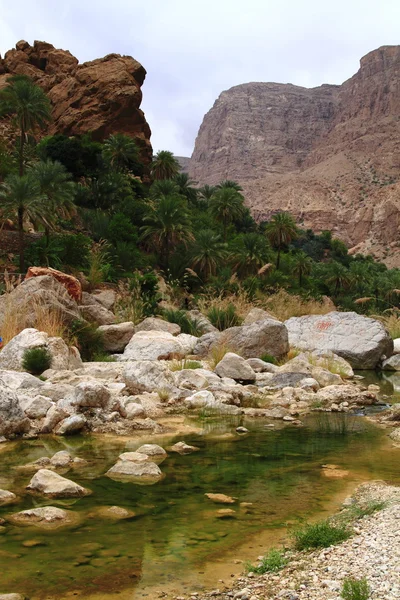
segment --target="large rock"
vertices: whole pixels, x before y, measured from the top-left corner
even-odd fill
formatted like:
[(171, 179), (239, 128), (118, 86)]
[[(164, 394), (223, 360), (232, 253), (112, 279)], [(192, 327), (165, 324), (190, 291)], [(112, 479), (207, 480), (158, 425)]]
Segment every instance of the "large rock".
[(47, 341), (47, 347), (52, 357), (51, 368), (57, 370), (73, 370), (81, 368), (83, 364), (79, 351), (76, 347), (67, 345), (63, 339), (59, 337), (49, 337)]
[[(72, 415), (68, 417), (61, 421), (55, 430), (56, 435), (73, 435), (78, 433), (82, 431), (85, 427), (87, 423), (87, 420), (85, 416), (80, 414)], [(50, 427), (50, 424), (47, 424), (47, 427)]]
[(228, 351), (215, 368), (215, 372), (221, 377), (227, 377), (241, 381), (254, 381), (256, 378), (256, 374), (250, 365), (242, 357)]
[(82, 497), (91, 493), (91, 491), (68, 479), (48, 469), (40, 469), (32, 478), (27, 488), (27, 490), (50, 497), (60, 497), (64, 498), (71, 497)]
[(19, 403), (17, 395), (9, 388), (4, 385), (0, 378), (0, 436), (10, 437), (14, 434), (20, 434), (28, 431), (30, 427), (29, 421), (25, 415)]
[(135, 333), (142, 331), (162, 331), (167, 332), (173, 335), (177, 335), (181, 332), (181, 328), (178, 324), (167, 321), (157, 317), (148, 317), (142, 321), (142, 322), (135, 326)]
[(103, 325), (98, 328), (102, 335), (102, 341), (104, 350), (111, 352), (123, 352), (125, 348), (133, 336), (136, 328), (132, 322), (117, 323), (119, 324)]
[(0, 63), (0, 89), (5, 85), (9, 76), (15, 74), (24, 74), (29, 76), (45, 90), (52, 104), (52, 119), (44, 133), (49, 134), (64, 134), (68, 136), (79, 136), (88, 132), (97, 140), (101, 140), (111, 134), (124, 133), (134, 138), (138, 146), (144, 165), (151, 163), (152, 153), (150, 141), (150, 129), (140, 108), (142, 97), (141, 87), (144, 81), (146, 72), (142, 65), (131, 57), (117, 54), (110, 54), (102, 58), (80, 64), (76, 58), (68, 51), (57, 49), (47, 42), (35, 41), (32, 47), (26, 42), (19, 42), (16, 49), (8, 50)]
[(27, 272), (25, 279), (30, 279), (28, 278), (48, 275), (53, 277), (65, 287), (68, 293), (76, 302), (80, 302), (82, 295), (82, 289), (80, 281), (76, 278), (71, 275), (66, 274), (62, 272), (49, 267), (30, 267)]
[(99, 382), (95, 381), (86, 381), (88, 382), (83, 382), (77, 385), (74, 392), (74, 397), (71, 403), (81, 408), (105, 408), (110, 400), (110, 392), (106, 386)]
[(393, 340), (393, 344), (394, 346), (393, 350), (393, 354), (400, 354), (400, 338), (397, 338)]
[(154, 361), (164, 358), (166, 359), (184, 355), (185, 354), (183, 345), (170, 333), (165, 331), (140, 331), (135, 333), (126, 347), (120, 360), (139, 361), (147, 360)]
[(199, 369), (183, 369), (173, 373), (176, 387), (191, 390), (202, 389), (208, 387), (208, 381), (206, 377), (202, 374), (197, 372)]
[(202, 357), (207, 356), (214, 346), (218, 345), (221, 342), (222, 334), (219, 330), (215, 330), (204, 334), (198, 338), (195, 346), (193, 350), (193, 354)]
[(314, 315), (299, 317), (293, 317), (285, 322), (289, 335), (290, 345), (303, 350), (332, 352), (346, 359), (353, 368), (364, 369), (374, 369), (384, 354), (388, 358), (393, 352), (393, 343), (386, 329), (379, 321), (359, 315), (353, 312), (332, 312), (325, 315)]
[(142, 484), (153, 484), (161, 480), (163, 476), (159, 467), (153, 462), (133, 462), (129, 460), (119, 460), (116, 464), (107, 471), (106, 475), (111, 478), (117, 480), (125, 481)]
[(218, 332), (218, 329), (214, 326), (212, 324), (208, 318), (204, 314), (197, 310), (192, 310), (187, 312), (188, 316), (192, 322), (201, 333), (203, 335), (207, 333)]
[(1, 384), (6, 386), (15, 391), (21, 392), (27, 390), (37, 390), (39, 394), (40, 389), (44, 387), (44, 383), (36, 377), (28, 373), (24, 372), (17, 372), (13, 370), (0, 370), (0, 380)]
[(110, 289), (103, 289), (101, 290), (95, 290), (91, 295), (95, 300), (101, 304), (108, 310), (113, 311), (117, 298), (117, 294), (114, 290)]
[(50, 408), (54, 405), (48, 398), (44, 396), (39, 395), (32, 398), (26, 397), (20, 397), (20, 404), (26, 416), (32, 419), (39, 419), (45, 417)]
[(108, 325), (114, 324), (116, 320), (115, 314), (108, 310), (102, 305), (98, 302), (88, 305), (83, 305), (80, 307), (80, 311), (83, 318), (99, 326)]
[(123, 374), (123, 379), (128, 390), (132, 393), (150, 392), (164, 389), (174, 384), (174, 380), (173, 375), (168, 366), (161, 362), (154, 362), (146, 360), (139, 360), (127, 364)]
[[(9, 516), (7, 520), (18, 525), (24, 525), (33, 526), (46, 529), (56, 529), (56, 528), (68, 525), (77, 521), (77, 516), (72, 512), (57, 507), (47, 506), (25, 510)], [(15, 600), (11, 597), (15, 594), (11, 594), (9, 600)], [(15, 596), (19, 596), (16, 593)]]
[(279, 357), (284, 355), (289, 351), (288, 337), (288, 333), (284, 324), (274, 319), (269, 319), (261, 321), (257, 321), (253, 324), (240, 326), (229, 328), (222, 332), (219, 342), (225, 345), (233, 351), (237, 351), (243, 358), (259, 358), (264, 354), (269, 354), (275, 357)]

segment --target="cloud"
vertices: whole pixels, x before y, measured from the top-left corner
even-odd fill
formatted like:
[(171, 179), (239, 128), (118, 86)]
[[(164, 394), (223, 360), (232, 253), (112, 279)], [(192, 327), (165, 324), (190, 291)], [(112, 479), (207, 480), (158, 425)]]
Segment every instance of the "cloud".
[(355, 73), (361, 56), (380, 45), (397, 44), (400, 7), (398, 0), (338, 0), (334, 3), (323, 3), (318, 0), (283, 0), (279, 3), (271, 0), (149, 0), (114, 0), (112, 4), (104, 0), (64, 0), (61, 5), (53, 0), (0, 0), (0, 52), (4, 53), (20, 39), (43, 39), (71, 51), (82, 62), (113, 52), (132, 55), (144, 65), (149, 73), (143, 88), (143, 107), (153, 132), (154, 149), (170, 149), (179, 155), (190, 155), (196, 134), (203, 117), (220, 93), (231, 86), (250, 81), (266, 81), (289, 82), (299, 85), (314, 86), (324, 83), (340, 83)]

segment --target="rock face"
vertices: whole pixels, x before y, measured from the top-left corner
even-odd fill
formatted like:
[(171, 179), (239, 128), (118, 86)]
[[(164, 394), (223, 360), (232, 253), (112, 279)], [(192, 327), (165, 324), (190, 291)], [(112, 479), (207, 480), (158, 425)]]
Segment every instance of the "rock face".
[(373, 254), (390, 266), (400, 266), (400, 248), (397, 243), (400, 220), (400, 75), (400, 46), (384, 46), (362, 57), (359, 71), (340, 86), (326, 85), (310, 89), (288, 84), (266, 83), (248, 83), (234, 87), (222, 93), (204, 119), (199, 131), (189, 167), (190, 176), (201, 184), (215, 184), (224, 179), (235, 179), (242, 185), (254, 215), (259, 220), (269, 219), (273, 213), (284, 210), (291, 212), (304, 227), (319, 231), (330, 229), (356, 251)]
[(375, 368), (382, 356), (391, 356), (393, 349), (393, 343), (387, 331), (379, 321), (359, 315), (353, 312), (332, 312), (325, 315), (313, 315), (301, 317), (293, 317), (285, 322), (289, 335), (289, 341), (291, 346), (302, 350), (332, 352), (348, 361), (353, 368), (364, 369), (371, 369)]
[(255, 358), (260, 357), (266, 353), (270, 354), (275, 357), (279, 357), (284, 355), (289, 351), (288, 338), (288, 333), (284, 324), (274, 319), (266, 319), (262, 321), (257, 321), (252, 324), (228, 328), (222, 332), (219, 341), (226, 345), (230, 349), (239, 351), (240, 355), (245, 358)]
[(30, 267), (27, 272), (25, 279), (28, 279), (32, 277), (47, 275), (54, 277), (58, 281), (64, 286), (69, 294), (75, 301), (79, 302), (82, 297), (82, 291), (81, 284), (78, 279), (72, 276), (51, 268), (49, 267)]
[(103, 139), (110, 134), (123, 133), (132, 136), (140, 148), (143, 162), (147, 164), (151, 161), (152, 151), (150, 140), (151, 131), (140, 108), (142, 97), (141, 87), (147, 74), (142, 65), (131, 57), (113, 54), (82, 64), (68, 51), (57, 49), (49, 43), (37, 41), (31, 47), (26, 41), (21, 41), (16, 44), (16, 48), (8, 51), (0, 62), (0, 89), (6, 85), (7, 79), (10, 75), (21, 74), (27, 75), (43, 88), (51, 101), (53, 119), (48, 129), (47, 134), (61, 133), (70, 136), (91, 132), (95, 139)]

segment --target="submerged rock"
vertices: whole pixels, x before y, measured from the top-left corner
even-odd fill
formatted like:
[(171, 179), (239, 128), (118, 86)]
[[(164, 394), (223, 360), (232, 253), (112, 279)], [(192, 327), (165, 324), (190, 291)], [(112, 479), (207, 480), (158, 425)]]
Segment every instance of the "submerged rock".
[(17, 500), (17, 496), (13, 493), (9, 491), (0, 489), (0, 506), (12, 503), (16, 501)]
[(176, 452), (184, 455), (189, 454), (195, 451), (199, 450), (199, 448), (194, 446), (189, 445), (182, 441), (178, 442), (171, 447), (170, 449), (172, 452)]
[(48, 469), (40, 469), (32, 478), (26, 489), (30, 491), (42, 494), (51, 497), (82, 497), (91, 494), (91, 491), (68, 479), (63, 477), (56, 473)]
[(11, 522), (20, 525), (32, 525), (38, 527), (49, 529), (53, 529), (68, 525), (79, 520), (76, 514), (70, 511), (51, 506), (30, 509), (10, 515), (7, 519)]
[(116, 464), (107, 471), (106, 476), (116, 480), (129, 481), (142, 484), (153, 484), (159, 481), (164, 477), (159, 467), (153, 462), (145, 462), (139, 463), (126, 460), (119, 460)]
[(96, 516), (107, 519), (116, 520), (130, 519), (136, 516), (136, 513), (130, 510), (117, 506), (102, 506), (98, 507), (91, 514), (90, 512), (90, 516)]
[(221, 493), (205, 493), (205, 496), (213, 502), (215, 503), (226, 504), (231, 504), (235, 503), (235, 499), (231, 497)]

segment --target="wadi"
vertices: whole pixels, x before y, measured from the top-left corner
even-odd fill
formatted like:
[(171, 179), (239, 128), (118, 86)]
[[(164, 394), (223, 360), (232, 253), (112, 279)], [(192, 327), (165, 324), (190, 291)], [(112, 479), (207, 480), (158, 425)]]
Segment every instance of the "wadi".
[[(0, 600), (156, 598), (187, 600), (221, 599), (354, 600), (399, 599), (400, 519), (399, 462), (400, 432), (400, 282), (392, 217), (386, 217), (391, 242), (382, 254), (382, 236), (374, 237), (378, 210), (360, 230), (341, 228), (342, 208), (335, 221), (316, 181), (329, 160), (343, 176), (343, 207), (354, 189), (355, 153), (373, 158), (360, 172), (364, 204), (376, 201), (368, 186), (379, 183), (379, 200), (387, 209), (400, 173), (393, 158), (378, 175), (374, 165), (394, 143), (399, 120), (386, 119), (379, 145), (362, 144), (398, 106), (378, 98), (367, 130), (354, 110), (354, 89), (376, 98), (380, 90), (382, 69), (395, 80), (400, 47), (381, 48), (362, 59), (360, 72), (346, 84), (310, 90), (286, 88), (291, 103), (288, 111), (281, 109), (283, 84), (249, 84), (223, 94), (203, 122), (189, 164), (166, 149), (153, 153), (150, 128), (141, 107), (145, 68), (132, 57), (113, 54), (81, 65), (72, 54), (44, 42), (19, 42), (0, 59), (0, 559)], [(265, 93), (273, 111), (260, 101), (248, 131), (254, 174), (245, 161), (237, 168), (247, 117), (242, 110), (243, 93), (254, 99)], [(280, 191), (302, 187), (322, 211), (285, 204)], [(295, 152), (276, 130), (293, 140), (291, 115), (301, 118), (307, 134)], [(346, 145), (347, 172), (337, 132), (350, 127), (343, 116), (351, 113), (352, 143)], [(237, 130), (224, 127), (238, 111)], [(274, 193), (265, 197), (259, 192), (265, 184)], [(263, 132), (255, 145), (252, 126)], [(262, 162), (267, 146), (271, 163)], [(322, 142), (330, 150), (321, 158)]]

